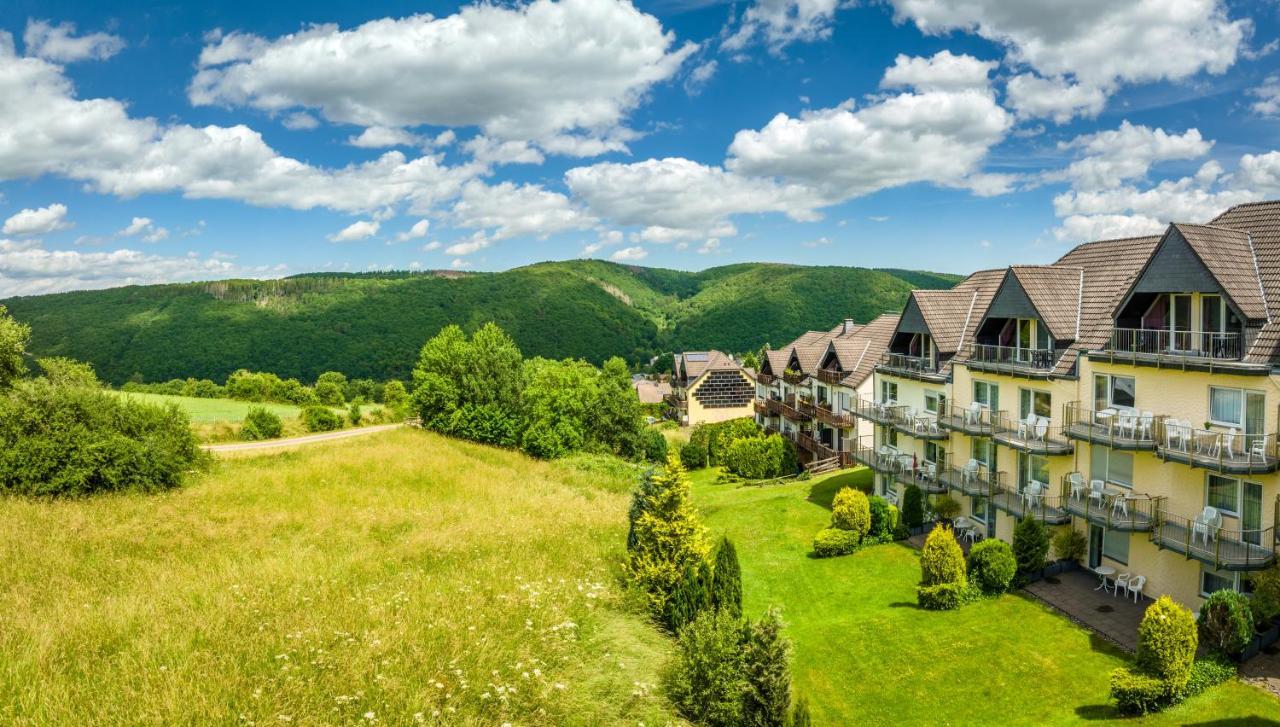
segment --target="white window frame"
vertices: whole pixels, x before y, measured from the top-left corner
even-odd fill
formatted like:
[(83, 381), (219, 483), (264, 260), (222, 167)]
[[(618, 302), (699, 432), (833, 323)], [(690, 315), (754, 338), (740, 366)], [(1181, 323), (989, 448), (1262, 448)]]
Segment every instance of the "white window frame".
[[(975, 378), (972, 382), (972, 400), (981, 403), (989, 409), (993, 409), (990, 404), (992, 391), (996, 393), (997, 404), (998, 403), (999, 391), (999, 384)], [(978, 395), (979, 386), (981, 386), (985, 392), (985, 396), (981, 398)]]
[[(1228, 387), (1211, 385), (1208, 387), (1209, 391), (1208, 409), (1209, 420), (1213, 425), (1232, 427), (1243, 429), (1247, 405), (1247, 394), (1248, 390), (1238, 387)], [(1238, 421), (1229, 421), (1213, 419), (1213, 396), (1215, 391), (1225, 391), (1236, 392), (1239, 396)]]
[(1207, 598), (1211, 594), (1204, 587), (1206, 574), (1211, 574), (1216, 577), (1233, 581), (1230, 590), (1240, 592), (1241, 586), (1240, 571), (1223, 571), (1212, 568), (1205, 564), (1201, 564), (1200, 572), (1198, 582), (1199, 596)]
[[(1117, 406), (1113, 396), (1115, 388), (1114, 383), (1116, 379), (1125, 379), (1133, 382), (1133, 390), (1134, 402), (1131, 407), (1137, 408), (1136, 383), (1136, 377), (1111, 374), (1095, 374), (1095, 392), (1097, 379), (1102, 379), (1106, 382), (1105, 386), (1106, 394), (1103, 408)], [(1098, 402), (1095, 401), (1095, 409)], [(1119, 405), (1127, 407), (1131, 405)]]

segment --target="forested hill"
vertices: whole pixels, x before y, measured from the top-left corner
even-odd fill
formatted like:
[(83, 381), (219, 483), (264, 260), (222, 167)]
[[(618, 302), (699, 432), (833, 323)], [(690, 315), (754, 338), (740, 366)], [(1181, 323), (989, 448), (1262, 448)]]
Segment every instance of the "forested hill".
[(845, 316), (864, 322), (883, 312), (899, 310), (912, 287), (950, 287), (958, 276), (910, 271), (761, 264), (742, 264), (689, 272), (581, 260), (538, 264), (499, 273), (406, 273), (298, 276), (279, 280), (140, 286), (0, 300), (14, 317), (33, 326), (32, 353), (37, 356), (61, 355), (91, 362), (103, 379), (118, 384), (139, 374), (147, 381), (192, 377), (222, 380), (237, 368), (269, 371), (310, 382), (326, 369), (379, 379), (407, 377), (422, 343), (449, 322), (470, 330), (491, 319), (510, 332), (526, 355), (585, 358), (596, 363), (616, 354), (636, 363), (675, 349), (714, 348), (735, 352), (788, 341), (804, 330), (830, 327)]

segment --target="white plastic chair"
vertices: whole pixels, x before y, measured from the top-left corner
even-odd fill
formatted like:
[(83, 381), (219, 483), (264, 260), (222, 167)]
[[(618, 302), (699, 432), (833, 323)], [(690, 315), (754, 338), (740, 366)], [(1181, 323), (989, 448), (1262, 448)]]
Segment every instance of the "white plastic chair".
[(1228, 433), (1222, 435), (1221, 439), (1224, 452), (1227, 459), (1234, 459), (1236, 455), (1235, 450), (1235, 444), (1239, 435), (1237, 429), (1231, 428)]
[(1266, 444), (1265, 437), (1259, 437), (1253, 441), (1249, 451), (1250, 462), (1255, 461), (1265, 462), (1266, 458)]
[(1120, 436), (1125, 437), (1132, 438), (1137, 428), (1137, 415), (1133, 410), (1125, 409), (1120, 409), (1117, 415), (1117, 429)]
[(1138, 601), (1140, 596), (1142, 596), (1146, 578), (1142, 574), (1131, 578), (1126, 587), (1127, 595), (1133, 596), (1135, 605)]
[(1192, 525), (1192, 543), (1199, 534), (1207, 547), (1210, 539), (1216, 540), (1218, 530), (1221, 526), (1221, 513), (1215, 508), (1211, 506), (1205, 506), (1199, 515), (1194, 518)]
[(1152, 427), (1154, 420), (1154, 413), (1149, 411), (1143, 412), (1139, 420), (1138, 429), (1135, 439), (1142, 441), (1150, 441), (1152, 437)]
[(1044, 442), (1049, 426), (1050, 421), (1046, 418), (1039, 418), (1035, 425), (1035, 438), (1041, 442)]
[(1079, 472), (1073, 472), (1068, 475), (1068, 479), (1071, 490), (1071, 498), (1079, 500), (1082, 495), (1086, 485), (1083, 474)]
[(1028, 510), (1036, 507), (1044, 491), (1045, 487), (1043, 484), (1036, 481), (1032, 481), (1025, 486), (1023, 493), (1023, 499)]
[(1113, 517), (1118, 515), (1124, 518), (1128, 518), (1127, 506), (1128, 496), (1122, 492), (1114, 495), (1112, 502), (1112, 513)]
[(1031, 433), (1035, 431), (1038, 418), (1034, 413), (1029, 413), (1024, 420), (1019, 423), (1018, 433), (1018, 437), (1024, 440), (1028, 439)]
[(970, 484), (976, 481), (981, 465), (979, 461), (975, 458), (970, 458), (961, 471), (962, 483)]
[(1091, 501), (1096, 500), (1099, 507), (1103, 507), (1105, 500), (1105, 481), (1098, 479), (1094, 479), (1090, 481), (1090, 491), (1089, 496)]
[(1123, 589), (1127, 588), (1129, 581), (1132, 576), (1130, 573), (1123, 573), (1117, 575), (1114, 580), (1114, 588), (1112, 592), (1113, 597)]
[(982, 403), (974, 401), (965, 412), (965, 421), (966, 425), (971, 425), (975, 426), (980, 424), (983, 407)]

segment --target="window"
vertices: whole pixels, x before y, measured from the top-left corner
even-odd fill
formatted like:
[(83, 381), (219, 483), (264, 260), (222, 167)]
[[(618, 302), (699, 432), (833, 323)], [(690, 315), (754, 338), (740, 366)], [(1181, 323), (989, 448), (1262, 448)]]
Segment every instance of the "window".
[(1260, 434), (1264, 427), (1264, 417), (1265, 395), (1261, 392), (1249, 391), (1241, 389), (1209, 386), (1210, 421), (1215, 425), (1243, 428), (1247, 434)]
[(984, 381), (975, 380), (973, 383), (973, 400), (983, 404), (988, 408), (993, 411), (999, 410), (999, 388), (997, 384)]
[(1238, 510), (1239, 481), (1234, 479), (1212, 474), (1208, 474), (1207, 479), (1206, 503), (1224, 513), (1234, 515)]
[(1051, 418), (1051, 395), (1047, 392), (1038, 391), (1029, 389), (1020, 389), (1020, 420), (1025, 420), (1028, 415), (1034, 413), (1037, 417)]
[(1126, 488), (1133, 488), (1133, 456), (1132, 452), (1120, 451), (1098, 445), (1091, 445), (1091, 479), (1097, 479)]
[(1123, 564), (1128, 564), (1130, 533), (1108, 529), (1104, 531), (1102, 552), (1105, 557)]
[(988, 470), (993, 470), (995, 465), (994, 458), (994, 446), (990, 439), (974, 438), (971, 441), (971, 458), (975, 459), (984, 464)]
[(989, 502), (987, 498), (979, 496), (974, 496), (970, 498), (971, 500), (971, 518), (985, 523), (988, 518), (988, 514)]
[(881, 402), (897, 401), (898, 391), (898, 386), (896, 382), (882, 381), (881, 384)]
[(1245, 541), (1257, 544), (1261, 542), (1262, 514), (1262, 486), (1258, 483), (1242, 481), (1238, 479), (1209, 474), (1206, 479), (1206, 504), (1219, 510), (1225, 515), (1238, 518), (1242, 537)]
[(885, 435), (884, 440), (891, 446), (896, 448), (898, 445), (898, 430), (891, 428), (885, 428)]
[(940, 466), (945, 462), (946, 452), (944, 447), (938, 443), (933, 441), (927, 441), (925, 444), (925, 460), (936, 463)]
[(1136, 406), (1136, 385), (1134, 377), (1104, 375), (1095, 375), (1095, 410), (1100, 410), (1110, 407), (1123, 407), (1132, 408)]
[(1204, 564), (1201, 574), (1201, 595), (1206, 597), (1219, 590), (1239, 590), (1239, 574), (1234, 572), (1216, 570)]
[(1049, 462), (1047, 457), (1042, 455), (1019, 452), (1019, 489), (1020, 493), (1032, 480), (1043, 484), (1049, 484)]
[(926, 391), (924, 398), (924, 407), (926, 412), (932, 413), (936, 414), (945, 409), (945, 396), (942, 392)]

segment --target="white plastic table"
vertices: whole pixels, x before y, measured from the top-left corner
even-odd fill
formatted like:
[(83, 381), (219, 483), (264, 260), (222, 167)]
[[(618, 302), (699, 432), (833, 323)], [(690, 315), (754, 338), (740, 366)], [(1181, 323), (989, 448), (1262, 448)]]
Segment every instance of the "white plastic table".
[(1093, 571), (1100, 576), (1101, 581), (1100, 586), (1094, 589), (1108, 591), (1110, 588), (1107, 583), (1107, 578), (1116, 574), (1116, 569), (1113, 567), (1104, 565), (1100, 565)]

